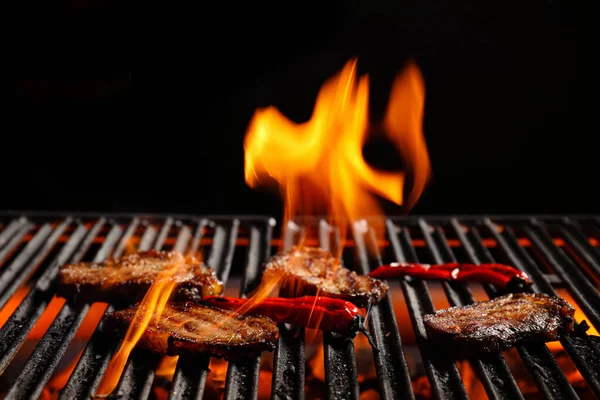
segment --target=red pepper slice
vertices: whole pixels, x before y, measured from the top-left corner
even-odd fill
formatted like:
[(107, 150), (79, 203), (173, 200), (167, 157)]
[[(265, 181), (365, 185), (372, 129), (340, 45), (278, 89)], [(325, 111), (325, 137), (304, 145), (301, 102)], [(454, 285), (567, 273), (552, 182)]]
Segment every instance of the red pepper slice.
[(380, 279), (397, 278), (403, 276), (410, 276), (423, 279), (438, 279), (458, 281), (464, 281), (495, 284), (503, 289), (516, 284), (516, 288), (530, 285), (531, 282), (527, 274), (511, 266), (502, 264), (482, 264), (478, 265), (472, 264), (448, 263), (442, 264), (400, 263), (390, 263), (392, 264), (383, 265), (370, 272), (369, 276)]
[(362, 329), (363, 317), (356, 306), (350, 302), (333, 298), (309, 296), (294, 298), (265, 298), (261, 300), (244, 298), (216, 297), (212, 296), (204, 298), (202, 302), (207, 305), (229, 310), (238, 311), (243, 307), (245, 314), (266, 316), (279, 323), (287, 323), (308, 328), (317, 329), (345, 334), (353, 334)]

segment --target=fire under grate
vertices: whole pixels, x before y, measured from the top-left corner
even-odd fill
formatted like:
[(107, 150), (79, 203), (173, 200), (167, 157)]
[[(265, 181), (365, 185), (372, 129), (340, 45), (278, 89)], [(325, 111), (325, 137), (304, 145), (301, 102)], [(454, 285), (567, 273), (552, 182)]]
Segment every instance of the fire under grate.
[[(364, 223), (354, 229), (353, 238), (344, 242), (343, 261), (346, 266), (364, 274), (385, 262), (397, 261), (438, 263), (454, 261), (476, 263), (505, 262), (525, 271), (534, 280), (533, 291), (562, 295), (578, 309), (577, 322), (585, 319), (590, 327), (586, 334), (567, 335), (557, 343), (521, 345), (512, 350), (458, 363), (443, 357), (443, 350), (428, 343), (422, 317), (438, 308), (466, 304), (500, 295), (493, 285), (425, 281), (408, 278), (390, 283), (390, 296), (369, 311), (368, 326), (379, 350), (374, 352), (360, 335), (353, 340), (327, 332), (316, 338), (314, 333), (280, 325), (280, 337), (275, 352), (236, 362), (222, 363), (202, 357), (179, 357), (171, 375), (160, 372), (166, 360), (137, 350), (131, 354), (115, 393), (118, 398), (161, 398), (178, 399), (223, 397), (227, 399), (397, 398), (475, 398), (478, 388), (490, 398), (600, 398), (600, 292), (600, 219), (595, 217), (563, 216), (513, 217), (468, 217), (389, 218), (386, 223), (386, 240), (377, 244), (372, 230)], [(339, 233), (324, 221), (316, 220), (290, 225), (285, 238), (278, 240), (280, 228), (271, 217), (225, 217), (94, 215), (24, 214), (7, 213), (0, 215), (0, 393), (7, 399), (43, 398), (82, 399), (92, 396), (122, 338), (104, 334), (97, 326), (111, 306), (100, 303), (73, 306), (54, 296), (54, 281), (59, 265), (68, 262), (100, 260), (136, 249), (178, 250), (184, 252), (200, 252), (227, 287), (226, 295), (245, 296), (260, 282), (262, 263), (279, 248), (292, 246), (302, 235), (304, 223), (316, 224), (319, 234), (314, 244), (331, 249), (341, 245)], [(373, 257), (366, 247), (379, 249)]]

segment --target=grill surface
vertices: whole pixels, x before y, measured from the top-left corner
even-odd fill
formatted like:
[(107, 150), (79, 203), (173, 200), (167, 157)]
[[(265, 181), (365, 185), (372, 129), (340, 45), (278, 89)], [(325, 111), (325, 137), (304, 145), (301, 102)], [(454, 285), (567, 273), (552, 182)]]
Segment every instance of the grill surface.
[[(69, 354), (75, 353), (72, 371), (57, 396), (64, 399), (88, 398), (96, 389), (121, 338), (105, 335), (98, 329), (80, 343), (77, 335), (85, 329), (91, 308), (104, 307), (100, 304), (72, 306), (54, 296), (54, 279), (60, 264), (82, 260), (102, 260), (109, 256), (119, 256), (131, 248), (201, 252), (228, 288), (228, 294), (245, 296), (260, 282), (262, 263), (281, 245), (289, 247), (302, 237), (305, 224), (318, 224), (319, 246), (332, 249), (342, 246), (338, 232), (322, 220), (296, 221), (282, 242), (273, 239), (279, 230), (273, 218), (162, 216), (20, 214), (0, 214), (0, 391), (7, 399), (46, 398), (52, 394), (45, 389), (51, 379), (63, 370)], [(355, 225), (353, 239), (345, 244), (343, 261), (346, 266), (364, 274), (386, 261), (509, 263), (527, 272), (534, 281), (531, 291), (553, 294), (565, 289), (592, 327), (600, 331), (600, 246), (600, 220), (596, 217), (542, 217), (388, 218), (386, 242), (377, 244), (372, 230), (365, 224)], [(436, 308), (431, 288), (440, 284), (449, 305), (465, 305), (475, 301), (474, 289), (481, 288), (491, 299), (499, 294), (495, 286), (425, 281), (407, 278), (383, 301), (369, 312), (369, 328), (379, 349), (371, 354), (378, 380), (374, 388), (382, 399), (419, 398), (424, 394), (416, 390), (415, 373), (409, 366), (406, 339), (400, 335), (399, 327), (409, 324), (396, 318), (395, 303), (408, 310), (420, 359), (434, 398), (468, 398), (470, 391), (456, 362), (441, 358), (439, 349), (428, 344), (422, 318)], [(276, 352), (228, 364), (223, 392), (226, 399), (257, 399), (263, 363), (272, 363), (271, 398), (292, 399), (312, 398), (315, 393), (305, 392), (305, 383), (312, 379), (308, 361), (310, 339), (305, 333), (282, 325)], [(575, 388), (547, 344), (520, 345), (515, 350), (542, 397), (561, 398), (600, 397), (600, 341), (597, 336), (575, 335), (563, 337), (560, 343), (586, 383)], [(116, 391), (122, 398), (158, 398), (157, 386), (167, 390), (169, 399), (206, 398), (211, 359), (179, 357), (172, 381), (166, 383), (155, 374), (162, 359), (139, 351), (132, 352)], [(323, 366), (325, 379), (320, 395), (337, 399), (357, 399), (369, 383), (359, 378), (362, 365), (356, 361), (356, 342), (327, 332), (323, 336)], [(468, 362), (489, 398), (525, 398), (505, 351)], [(59, 305), (46, 331), (31, 344), (32, 330), (43, 321), (51, 303)], [(368, 247), (380, 249), (373, 257)]]

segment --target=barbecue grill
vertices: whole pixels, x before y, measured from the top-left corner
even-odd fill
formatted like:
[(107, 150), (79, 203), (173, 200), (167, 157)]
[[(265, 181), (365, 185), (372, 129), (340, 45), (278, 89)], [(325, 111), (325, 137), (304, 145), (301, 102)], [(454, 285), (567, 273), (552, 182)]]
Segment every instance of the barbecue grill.
[[(589, 332), (600, 330), (600, 218), (583, 216), (545, 216), (393, 217), (386, 220), (386, 239), (377, 241), (366, 220), (354, 226), (352, 239), (343, 242), (335, 229), (319, 218), (300, 220), (288, 225), (285, 236), (279, 240), (281, 228), (272, 217), (47, 214), (6, 212), (0, 217), (0, 391), (8, 399), (42, 398), (81, 399), (92, 396), (122, 338), (103, 333), (97, 320), (90, 321), (91, 310), (99, 304), (73, 306), (55, 297), (53, 284), (59, 265), (67, 262), (101, 260), (137, 248), (201, 252), (232, 294), (246, 296), (259, 282), (263, 263), (276, 250), (294, 245), (308, 223), (318, 227), (318, 245), (331, 249), (343, 247), (343, 264), (364, 274), (385, 262), (503, 262), (524, 270), (534, 280), (532, 291), (567, 295), (590, 326), (580, 325), (577, 333), (561, 338), (559, 348), (567, 354), (581, 380), (576, 384), (549, 344), (529, 344), (516, 347), (523, 370), (516, 369), (510, 361), (511, 352), (496, 353), (467, 361), (474, 374), (468, 380), (480, 383), (489, 398), (581, 398), (600, 397), (600, 340)], [(280, 337), (275, 352), (228, 364), (222, 393), (226, 399), (255, 399), (261, 396), (276, 399), (330, 398), (336, 399), (380, 398), (387, 399), (432, 397), (464, 399), (474, 396), (459, 363), (444, 357), (443, 350), (428, 343), (422, 317), (434, 311), (440, 301), (452, 306), (473, 303), (480, 292), (492, 298), (500, 293), (491, 285), (439, 282), (407, 278), (391, 283), (390, 296), (369, 311), (368, 326), (378, 350), (359, 353), (358, 341), (327, 332), (313, 342), (305, 331), (280, 324)], [(180, 357), (171, 380), (156, 375), (161, 358), (139, 351), (132, 352), (115, 392), (119, 398), (208, 398), (213, 378), (209, 370), (213, 361), (207, 358)], [(318, 381), (314, 353), (309, 350), (315, 342), (322, 347), (323, 383), (310, 390), (309, 382)], [(64, 385), (51, 389), (48, 384), (58, 373), (66, 374)], [(535, 394), (523, 390), (522, 379), (534, 382)], [(362, 371), (374, 368), (375, 379), (364, 379)], [(47, 325), (36, 339), (31, 333), (46, 321)], [(112, 308), (101, 304), (99, 316)], [(429, 390), (419, 390), (423, 383)], [(82, 333), (85, 327), (91, 336)]]

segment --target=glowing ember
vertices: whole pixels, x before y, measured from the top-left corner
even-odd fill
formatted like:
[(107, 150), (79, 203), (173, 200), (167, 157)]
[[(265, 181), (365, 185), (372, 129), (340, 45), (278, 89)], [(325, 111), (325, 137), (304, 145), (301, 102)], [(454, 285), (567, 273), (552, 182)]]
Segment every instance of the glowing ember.
[[(286, 118), (274, 107), (257, 110), (250, 124), (245, 141), (245, 178), (248, 185), (254, 188), (267, 185), (274, 180), (278, 185), (285, 203), (284, 227), (294, 217), (305, 215), (319, 215), (328, 216), (332, 225), (341, 229), (342, 241), (346, 236), (348, 223), (367, 217), (371, 218), (381, 216), (382, 212), (373, 194), (378, 195), (399, 205), (412, 206), (422, 193), (430, 174), (429, 158), (421, 129), (424, 103), (424, 83), (416, 65), (411, 62), (395, 80), (383, 125), (387, 137), (403, 156), (407, 172), (411, 174), (414, 182), (411, 193), (405, 202), (403, 195), (406, 172), (383, 172), (370, 167), (363, 158), (362, 151), (370, 127), (368, 117), (368, 78), (362, 75), (356, 83), (356, 60), (352, 59), (346, 64), (339, 74), (325, 83), (319, 92), (311, 119), (307, 123), (296, 124)], [(383, 224), (379, 225), (376, 232), (378, 238), (382, 238)]]
[(157, 324), (168, 300), (172, 292), (176, 285), (176, 280), (172, 278), (185, 266), (185, 260), (183, 256), (179, 255), (169, 267), (160, 272), (156, 279), (144, 297), (126, 334), (121, 346), (111, 360), (101, 383), (97, 391), (96, 396), (101, 397), (106, 397), (114, 390), (117, 385), (129, 355), (141, 337), (143, 333), (150, 324)]

